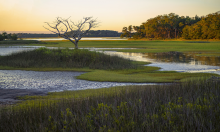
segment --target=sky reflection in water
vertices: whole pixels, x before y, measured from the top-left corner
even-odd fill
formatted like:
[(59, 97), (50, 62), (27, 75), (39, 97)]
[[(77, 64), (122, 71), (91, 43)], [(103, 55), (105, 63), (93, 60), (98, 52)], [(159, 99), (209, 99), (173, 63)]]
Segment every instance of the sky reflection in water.
[(117, 52), (105, 51), (106, 54), (113, 55), (121, 56), (122, 57), (137, 61), (151, 62), (153, 64), (149, 64), (148, 66), (152, 66), (161, 67), (160, 71), (176, 71), (181, 72), (200, 73), (198, 72), (207, 73), (213, 73), (220, 74), (220, 57), (211, 57), (199, 56), (195, 55), (198, 53), (184, 53), (176, 52), (172, 54), (162, 53), (133, 53)]

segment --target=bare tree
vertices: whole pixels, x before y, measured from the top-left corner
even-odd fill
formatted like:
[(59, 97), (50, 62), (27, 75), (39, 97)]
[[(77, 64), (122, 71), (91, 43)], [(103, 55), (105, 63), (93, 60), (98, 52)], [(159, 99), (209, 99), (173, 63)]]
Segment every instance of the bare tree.
[(70, 41), (75, 44), (75, 49), (78, 49), (78, 41), (92, 28), (96, 28), (99, 23), (95, 20), (97, 19), (92, 19), (92, 17), (86, 17), (82, 20), (77, 23), (72, 22), (72, 21), (68, 19), (70, 18), (64, 19), (60, 17), (57, 17), (56, 21), (55, 22), (51, 24), (47, 22), (44, 22), (52, 29), (49, 29), (45, 27), (44, 28), (52, 32), (57, 34), (57, 32), (59, 36), (64, 38)]

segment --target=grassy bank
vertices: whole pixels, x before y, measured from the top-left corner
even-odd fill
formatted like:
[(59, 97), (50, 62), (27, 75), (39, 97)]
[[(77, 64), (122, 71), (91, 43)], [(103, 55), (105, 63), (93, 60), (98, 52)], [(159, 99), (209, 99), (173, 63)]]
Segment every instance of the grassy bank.
[(220, 118), (220, 107), (219, 103), (220, 99), (220, 88), (219, 81), (212, 79), (209, 80), (203, 79), (202, 80), (190, 81), (181, 84), (177, 84), (156, 86), (132, 86), (108, 88), (89, 90), (74, 91), (51, 93), (47, 96), (28, 96), (24, 97), (25, 101), (20, 104), (6, 108), (0, 110), (0, 131), (168, 131), (217, 131), (220, 129), (219, 124)]
[[(173, 71), (157, 71), (154, 69), (160, 69), (156, 67), (149, 67), (148, 65), (148, 67), (140, 69), (134, 70), (129, 70), (115, 71), (97, 70), (86, 73), (81, 75), (76, 78), (78, 79), (89, 80), (89, 81), (114, 82), (125, 82), (144, 83), (165, 83), (178, 82), (182, 82), (189, 78), (198, 78), (203, 76), (210, 77), (213, 75), (217, 76), (219, 75), (208, 73), (181, 73)], [(147, 69), (152, 69), (150, 70)]]

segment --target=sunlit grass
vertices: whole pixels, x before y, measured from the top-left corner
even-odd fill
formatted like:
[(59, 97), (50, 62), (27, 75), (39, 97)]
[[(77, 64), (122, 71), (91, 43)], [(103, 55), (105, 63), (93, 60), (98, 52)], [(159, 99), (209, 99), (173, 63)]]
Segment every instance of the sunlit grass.
[[(185, 52), (205, 52), (203, 53), (212, 52), (216, 52), (217, 57), (220, 53), (220, 41), (203, 41), (206, 42), (210, 42), (208, 43), (201, 43), (201, 40), (183, 41), (173, 41), (165, 40), (167, 41), (159, 40), (150, 41), (136, 40), (119, 40), (121, 41), (113, 40), (102, 41), (98, 40), (81, 40), (83, 41), (79, 41), (79, 48), (89, 48), (87, 47), (93, 48), (91, 47), (98, 48), (142, 48), (140, 49), (119, 49), (115, 51), (128, 52), (151, 53), (166, 52), (172, 51)], [(18, 43), (17, 45), (41, 46), (54, 47), (74, 48), (75, 47), (73, 43), (72, 43), (67, 40), (64, 40), (60, 41), (42, 41), (42, 44), (30, 44), (32, 43), (26, 44), (20, 44)]]
[(77, 77), (77, 79), (89, 80), (89, 81), (114, 82), (130, 82), (149, 83), (165, 83), (184, 80), (188, 78), (196, 77), (198, 78), (202, 76), (211, 76), (216, 74), (206, 73), (180, 73), (173, 71), (154, 71), (154, 70), (159, 69), (155, 67), (153, 71), (145, 70), (147, 71), (141, 70), (136, 70), (138, 71), (133, 70), (121, 71), (112, 71), (100, 70), (96, 70), (91, 72), (85, 73)]
[[(147, 53), (154, 52), (152, 53), (163, 52), (175, 51), (184, 52), (218, 52), (220, 55), (219, 51), (220, 53), (220, 41), (209, 41), (209, 43), (196, 43), (193, 41), (195, 43), (190, 43), (187, 41), (157, 41), (159, 40), (151, 41), (142, 41), (138, 40), (134, 41), (130, 40), (114, 41), (94, 41), (88, 40), (90, 41), (79, 41), (79, 48), (91, 47), (100, 48), (143, 48), (141, 49), (123, 49), (117, 50), (115, 51), (130, 52), (134, 52)], [(70, 47), (74, 48), (74, 46), (71, 42), (67, 41), (52, 41), (58, 43), (56, 44), (31, 44), (33, 45), (40, 46), (45, 45), (43, 46), (54, 47)]]

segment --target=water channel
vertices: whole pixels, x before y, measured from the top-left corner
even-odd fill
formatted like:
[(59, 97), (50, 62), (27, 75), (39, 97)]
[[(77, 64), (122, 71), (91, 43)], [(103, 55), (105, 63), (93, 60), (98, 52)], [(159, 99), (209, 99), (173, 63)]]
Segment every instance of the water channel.
[[(18, 70), (0, 70), (0, 88), (7, 89), (39, 89), (48, 91), (53, 92), (53, 91), (72, 90), (78, 90), (99, 88), (108, 87), (118, 86), (133, 85), (154, 85), (154, 83), (129, 83), (107, 82), (99, 82), (80, 80), (75, 78), (84, 72), (63, 72), (59, 71), (49, 72), (24, 71)], [(165, 71), (170, 70), (168, 71), (189, 72), (193, 73), (196, 72), (200, 72), (213, 73), (220, 74), (220, 57), (203, 57), (196, 55), (199, 53), (182, 53), (178, 52), (160, 53), (128, 53), (112, 51), (103, 51), (109, 48), (90, 48), (90, 50), (94, 50), (102, 52), (106, 54), (119, 56), (133, 60), (149, 62), (153, 63), (148, 66), (156, 66), (161, 68), (160, 71)], [(8, 55), (12, 53), (25, 51), (29, 50), (33, 50), (42, 46), (34, 46), (30, 47), (24, 46), (13, 46), (9, 47), (0, 47), (0, 55), (3, 56)]]

